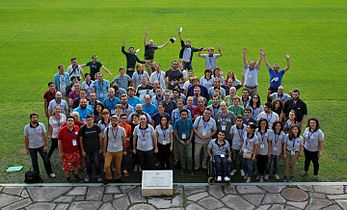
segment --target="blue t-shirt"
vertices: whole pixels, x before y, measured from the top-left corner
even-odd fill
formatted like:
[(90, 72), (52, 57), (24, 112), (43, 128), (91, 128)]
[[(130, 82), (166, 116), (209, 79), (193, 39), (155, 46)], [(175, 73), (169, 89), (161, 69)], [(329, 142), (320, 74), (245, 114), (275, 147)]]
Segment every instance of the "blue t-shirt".
[[(189, 140), (191, 132), (193, 128), (193, 124), (191, 120), (192, 119), (186, 119), (185, 123), (180, 117), (178, 120), (176, 120), (173, 127), (174, 131), (176, 131), (179, 138), (184, 141)], [(183, 135), (184, 133), (186, 138), (182, 138), (184, 137), (184, 134), (182, 137), (182, 133)]]
[(136, 96), (132, 97), (133, 98), (129, 97), (128, 98), (128, 104), (130, 105), (135, 109), (137, 104), (142, 104), (142, 101)]
[(118, 104), (120, 104), (120, 99), (118, 97), (114, 97), (111, 101), (110, 97), (107, 97), (103, 102), (106, 109), (108, 109), (110, 111), (111, 115), (115, 114), (115, 106)]
[(148, 107), (145, 102), (144, 104), (143, 102), (142, 106), (143, 108), (143, 112), (145, 112), (149, 114), (151, 116), (152, 116), (157, 112), (157, 108), (154, 104), (150, 103)]
[(96, 99), (100, 101), (104, 101), (105, 98), (107, 98), (108, 92), (108, 90), (110, 86), (110, 84), (108, 80), (103, 80), (103, 81), (101, 84), (99, 80), (95, 80), (92, 84), (92, 87), (95, 89), (96, 93)]
[(270, 87), (273, 88), (277, 89), (281, 84), (283, 75), (284, 75), (285, 71), (284, 69), (281, 70), (276, 73), (273, 69), (274, 68), (269, 68), (270, 80)]
[(86, 116), (89, 115), (93, 115), (93, 110), (88, 107), (87, 107), (84, 109), (80, 108), (82, 107), (77, 107), (77, 108), (72, 111), (74, 111), (78, 112), (80, 116), (80, 121), (85, 122), (86, 122)]

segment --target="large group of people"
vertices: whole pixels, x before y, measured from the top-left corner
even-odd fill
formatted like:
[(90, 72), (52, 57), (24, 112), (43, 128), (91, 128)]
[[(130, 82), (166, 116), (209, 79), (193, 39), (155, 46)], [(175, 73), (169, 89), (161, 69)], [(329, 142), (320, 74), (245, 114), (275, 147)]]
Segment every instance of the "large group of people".
[[(317, 180), (319, 161), (323, 149), (324, 135), (316, 118), (305, 119), (307, 115), (307, 105), (300, 97), (300, 89), (293, 89), (289, 94), (285, 93), (282, 84), (283, 75), (290, 69), (290, 55), (285, 56), (287, 64), (282, 70), (278, 64), (270, 65), (264, 50), (260, 49), (259, 60), (248, 60), (246, 47), (242, 51), (242, 55), (244, 67), (241, 81), (237, 80), (234, 71), (229, 71), (223, 76), (222, 68), (218, 67), (217, 59), (223, 55), (221, 47), (216, 55), (212, 47), (193, 48), (191, 39), (183, 40), (181, 28), (178, 33), (181, 46), (178, 60), (172, 60), (170, 69), (162, 70), (160, 64), (155, 62), (155, 52), (177, 41), (174, 37), (158, 47), (153, 40), (148, 40), (148, 31), (144, 35), (144, 60), (140, 59), (134, 47), (129, 47), (126, 52), (124, 42), (120, 51), (125, 55), (126, 67), (119, 67), (119, 72), (112, 81), (105, 80), (100, 68), (110, 75), (114, 75), (98, 59), (96, 55), (92, 55), (92, 61), (79, 65), (76, 58), (71, 58), (71, 63), (66, 72), (64, 65), (59, 65), (53, 81), (48, 83), (48, 89), (44, 94), (44, 110), (48, 123), (48, 135), (45, 125), (39, 121), (38, 113), (30, 113), (30, 123), (25, 126), (24, 131), (25, 147), (32, 160), (33, 170), (39, 173), (37, 153), (41, 154), (47, 174), (52, 178), (56, 176), (52, 169), (50, 159), (56, 150), (61, 160), (62, 167), (67, 181), (72, 182), (71, 173), (75, 182), (89, 182), (94, 174), (97, 182), (109, 183), (143, 170), (150, 170), (155, 168), (180, 170), (180, 173), (194, 175), (195, 170), (206, 170), (212, 163), (217, 181), (229, 181), (238, 173), (249, 183), (255, 176), (261, 182), (271, 178), (279, 180), (281, 171), (284, 181), (293, 181), (296, 175), (296, 163), (305, 155), (303, 176), (307, 175), (311, 161), (314, 169), (312, 180)], [(262, 102), (258, 91), (258, 77), (263, 59), (270, 75), (266, 98)], [(205, 60), (205, 68), (202, 78), (197, 77), (193, 62), (194, 53)], [(277, 166), (282, 159), (284, 164), (283, 171)], [(85, 173), (83, 179), (79, 175), (79, 171), (84, 169)], [(84, 73), (83, 68), (89, 68), (89, 73)]]

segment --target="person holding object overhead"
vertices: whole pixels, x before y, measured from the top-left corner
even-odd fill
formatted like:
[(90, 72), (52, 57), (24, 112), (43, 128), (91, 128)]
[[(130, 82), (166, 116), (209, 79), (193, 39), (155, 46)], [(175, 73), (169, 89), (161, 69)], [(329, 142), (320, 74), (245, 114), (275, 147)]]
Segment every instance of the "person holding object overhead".
[(183, 61), (183, 69), (191, 70), (193, 69), (192, 64), (193, 54), (194, 52), (198, 52), (203, 50), (203, 48), (195, 48), (191, 46), (192, 42), (190, 39), (186, 39), (185, 42), (182, 37), (182, 28), (180, 28), (178, 32), (178, 37), (179, 35), (181, 45), (181, 49), (179, 53), (179, 59)]
[(121, 52), (125, 55), (127, 63), (126, 68), (126, 74), (130, 77), (132, 77), (132, 75), (134, 72), (136, 63), (146, 64), (145, 63), (145, 61), (140, 60), (136, 54), (137, 50), (135, 51), (134, 47), (130, 47), (129, 46), (128, 51), (129, 52), (125, 51), (125, 41), (123, 41), (122, 45)]

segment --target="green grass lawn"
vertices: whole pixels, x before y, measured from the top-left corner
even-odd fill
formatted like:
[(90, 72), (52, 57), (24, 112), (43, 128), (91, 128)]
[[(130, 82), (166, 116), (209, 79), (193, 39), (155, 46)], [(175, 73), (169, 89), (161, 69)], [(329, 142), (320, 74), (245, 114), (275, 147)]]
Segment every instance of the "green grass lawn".
[[(287, 92), (295, 87), (300, 88), (303, 100), (308, 104), (309, 116), (315, 116), (320, 119), (322, 129), (326, 135), (324, 154), (320, 161), (321, 166), (319, 180), (324, 181), (347, 181), (347, 157), (344, 152), (347, 147), (345, 136), (347, 89), (345, 84), (347, 80), (346, 68), (347, 28), (347, 2), (342, 0), (330, 1), (317, 0), (291, 1), (237, 1), (233, 0), (213, 1), (169, 1), (165, 0), (141, 1), (113, 1), (109, 0), (97, 1), (88, 0), (64, 1), (32, 1), (7, 0), (2, 3), (0, 10), (1, 27), (0, 32), (0, 64), (1, 68), (0, 89), (0, 117), (1, 121), (0, 134), (0, 182), (23, 182), (23, 172), (15, 174), (6, 174), (5, 169), (12, 164), (23, 164), (26, 171), (30, 166), (30, 157), (25, 155), (23, 140), (23, 129), (28, 120), (29, 113), (35, 111), (40, 113), (42, 121), (46, 122), (43, 116), (43, 96), (48, 81), (52, 81), (58, 65), (63, 63), (67, 68), (71, 57), (77, 57), (80, 64), (89, 61), (92, 54), (96, 54), (106, 67), (116, 74), (118, 67), (125, 64), (125, 59), (120, 51), (122, 40), (126, 40), (127, 44), (141, 49), (141, 58), (143, 51), (143, 33), (146, 28), (150, 31), (149, 39), (153, 38), (158, 45), (166, 42), (169, 37), (177, 36), (177, 29), (183, 26), (183, 38), (191, 38), (195, 47), (222, 47), (224, 56), (216, 62), (226, 72), (232, 69), (241, 79), (242, 63), (241, 49), (246, 46), (249, 50), (248, 58), (258, 58), (260, 48), (264, 48), (271, 63), (278, 62), (281, 66), (285, 65), (284, 53), (290, 53), (292, 60), (292, 69), (284, 76), (283, 83)], [(162, 64), (163, 69), (167, 69), (172, 59), (177, 59), (180, 45), (176, 43), (156, 52), (156, 61)], [(264, 100), (269, 76), (263, 63), (259, 74), (260, 94)], [(195, 56), (193, 63), (195, 71), (201, 77), (205, 61)], [(54, 159), (55, 170), (61, 175), (60, 161)], [(299, 164), (301, 170), (302, 160)], [(107, 79), (112, 79), (106, 74)]]

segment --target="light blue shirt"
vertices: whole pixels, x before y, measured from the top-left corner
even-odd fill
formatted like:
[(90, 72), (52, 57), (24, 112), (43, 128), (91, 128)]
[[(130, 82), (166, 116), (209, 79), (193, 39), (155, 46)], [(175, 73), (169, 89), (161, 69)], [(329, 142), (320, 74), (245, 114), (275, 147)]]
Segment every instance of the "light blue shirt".
[(96, 92), (96, 99), (100, 101), (104, 101), (108, 94), (108, 89), (110, 86), (110, 84), (108, 80), (103, 80), (102, 84), (101, 82), (100, 84), (99, 80), (95, 80), (92, 85)]
[(244, 70), (245, 74), (245, 78), (244, 85), (248, 87), (253, 87), (258, 85), (258, 76), (259, 68), (256, 68), (256, 67), (252, 70), (251, 71), (249, 67), (248, 67)]
[(93, 110), (88, 107), (87, 107), (84, 109), (80, 108), (82, 107), (77, 107), (77, 108), (72, 111), (74, 111), (78, 112), (80, 117), (80, 121), (85, 122), (86, 122), (86, 116), (89, 115), (93, 115)]

